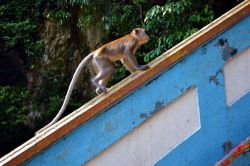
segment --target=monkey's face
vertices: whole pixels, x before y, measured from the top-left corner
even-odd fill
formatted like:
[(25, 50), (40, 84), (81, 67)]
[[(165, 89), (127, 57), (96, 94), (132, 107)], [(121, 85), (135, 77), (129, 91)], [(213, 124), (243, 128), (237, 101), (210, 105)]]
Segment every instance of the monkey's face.
[(132, 33), (138, 40), (140, 46), (141, 45), (147, 43), (149, 41), (149, 37), (146, 33), (144, 29), (140, 28), (137, 28), (133, 30)]

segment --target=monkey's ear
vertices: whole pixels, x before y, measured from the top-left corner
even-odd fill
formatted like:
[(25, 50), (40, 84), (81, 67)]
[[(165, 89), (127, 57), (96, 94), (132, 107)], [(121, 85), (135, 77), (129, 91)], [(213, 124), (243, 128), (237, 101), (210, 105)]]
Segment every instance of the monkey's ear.
[(138, 29), (135, 29), (134, 31), (135, 35), (139, 35), (139, 33), (140, 33)]

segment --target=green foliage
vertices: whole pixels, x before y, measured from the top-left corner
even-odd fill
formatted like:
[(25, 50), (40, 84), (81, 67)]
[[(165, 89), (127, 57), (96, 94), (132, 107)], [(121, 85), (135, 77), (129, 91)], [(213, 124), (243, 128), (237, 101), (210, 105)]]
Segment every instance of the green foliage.
[(110, 77), (109, 84), (109, 86), (111, 86), (125, 78), (125, 77), (129, 75), (129, 72), (125, 69), (126, 68), (121, 65), (123, 64), (118, 64), (114, 70), (113, 75), (114, 76)]
[(52, 114), (55, 114), (60, 107), (62, 103), (63, 100), (64, 99), (57, 94), (53, 94), (55, 95), (49, 97), (48, 100), (48, 109), (45, 114), (49, 116)]
[(148, 45), (148, 49), (152, 50), (144, 57), (144, 61), (148, 62), (160, 55), (160, 54), (173, 46), (194, 33), (199, 29), (207, 24), (213, 20), (213, 12), (211, 8), (208, 4), (201, 4), (197, 2), (186, 0), (179, 0), (175, 1), (169, 1), (163, 6), (154, 6), (146, 13), (145, 18), (145, 23), (146, 23), (145, 27), (151, 35), (151, 40)]
[(39, 38), (36, 34), (38, 29), (38, 23), (41, 15), (39, 11), (40, 3), (31, 3), (27, 0), (21, 1), (9, 0), (11, 1), (3, 0), (0, 7), (0, 41), (3, 41), (4, 45), (3, 51), (5, 52), (11, 49), (18, 49), (25, 54), (29, 56), (37, 56), (37, 53), (42, 52), (44, 45), (43, 40)]
[[(49, 72), (43, 73), (46, 82), (42, 88), (39, 96), (37, 97), (38, 105), (41, 105), (46, 108), (46, 109), (47, 110), (42, 112), (42, 117), (48, 120), (44, 122), (47, 123), (49, 120), (55, 116), (62, 105), (65, 96), (69, 85), (71, 80), (71, 76), (66, 77), (62, 77), (62, 76), (55, 72), (47, 71)], [(67, 110), (74, 110), (78, 108), (88, 99), (83, 98), (85, 99), (80, 98), (81, 95), (77, 91), (73, 91), (73, 93), (71, 96), (70, 102), (67, 107)]]
[(45, 16), (49, 19), (53, 19), (57, 20), (60, 24), (60, 25), (64, 26), (62, 25), (66, 25), (66, 24), (69, 20), (71, 17), (71, 13), (70, 13), (67, 11), (61, 10), (57, 10), (59, 11), (51, 11)]
[(0, 156), (16, 147), (29, 138), (32, 134), (33, 130), (26, 125), (25, 126), (25, 121), (27, 121), (27, 117), (28, 115), (32, 110), (31, 111), (31, 106), (28, 104), (32, 98), (31, 95), (30, 91), (24, 88), (20, 87), (0, 86), (0, 134), (1, 132), (0, 139)]
[(140, 25), (140, 21), (139, 17), (130, 17), (138, 14), (136, 6), (131, 4), (127, 4), (129, 5), (117, 5), (111, 8), (109, 12), (105, 15), (102, 17), (102, 21), (105, 31), (109, 32), (108, 35), (118, 37), (123, 35), (129, 32), (136, 27), (139, 27)]
[(87, 5), (92, 1), (88, 0), (68, 0), (68, 2), (72, 5)]
[[(133, 17), (134, 15), (138, 15), (139, 13), (138, 7), (132, 2), (127, 2), (106, 0), (88, 1), (90, 0), (71, 0), (69, 1), (68, 1), (70, 5), (75, 6), (80, 6), (80, 7), (82, 11), (82, 16), (78, 19), (77, 26), (81, 31), (83, 31), (90, 26), (95, 26), (93, 27), (98, 28), (103, 32), (104, 36), (104, 41), (106, 41), (111, 38), (116, 38), (122, 36), (141, 24), (140, 22), (140, 18), (138, 17)], [(143, 2), (142, 0), (140, 1)]]
[(23, 124), (25, 120), (25, 118), (30, 111), (30, 110), (27, 105), (31, 97), (31, 95), (30, 91), (29, 91), (24, 88), (18, 87), (14, 87), (6, 86), (4, 87), (0, 86), (0, 125), (3, 126), (16, 126), (20, 124)]

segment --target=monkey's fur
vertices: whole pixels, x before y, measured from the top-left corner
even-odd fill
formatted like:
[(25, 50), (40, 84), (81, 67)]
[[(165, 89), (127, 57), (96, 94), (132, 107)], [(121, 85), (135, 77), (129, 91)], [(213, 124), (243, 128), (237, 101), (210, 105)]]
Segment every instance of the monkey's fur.
[(131, 33), (104, 45), (96, 50), (87, 55), (81, 62), (78, 66), (74, 74), (70, 84), (65, 98), (62, 106), (55, 118), (47, 125), (35, 133), (37, 134), (41, 133), (43, 130), (57, 122), (63, 113), (68, 103), (73, 89), (79, 75), (83, 67), (91, 60), (95, 71), (98, 74), (91, 80), (93, 85), (96, 86), (96, 93), (99, 94), (107, 91), (106, 86), (108, 79), (112, 73), (114, 66), (114, 62), (121, 60), (125, 67), (132, 73), (138, 70), (146, 70), (150, 67), (146, 65), (139, 65), (135, 57), (135, 53), (139, 46), (148, 42), (149, 38), (144, 29), (140, 28), (135, 28)]

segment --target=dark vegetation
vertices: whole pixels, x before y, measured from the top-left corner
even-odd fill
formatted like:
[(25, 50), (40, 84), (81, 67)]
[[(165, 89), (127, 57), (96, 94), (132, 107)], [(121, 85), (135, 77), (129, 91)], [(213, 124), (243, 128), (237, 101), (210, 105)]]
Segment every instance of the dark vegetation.
[[(142, 46), (137, 54), (140, 63), (148, 63), (165, 51), (192, 34), (240, 2), (239, 0), (152, 0), (77, 0), (35, 0), (31, 1), (27, 0), (1, 0), (0, 3), (0, 157), (33, 136), (35, 131), (47, 123), (55, 116), (61, 105), (73, 73), (81, 59), (85, 56), (92, 50), (107, 42), (124, 35), (136, 27), (144, 27), (151, 38), (150, 42), (144, 46)], [(90, 68), (83, 71), (82, 75), (77, 84), (66, 112), (66, 114), (71, 112), (95, 96), (93, 89), (90, 84), (89, 80), (93, 72)], [(109, 82), (110, 86), (118, 82), (130, 74), (118, 63), (115, 72)]]

